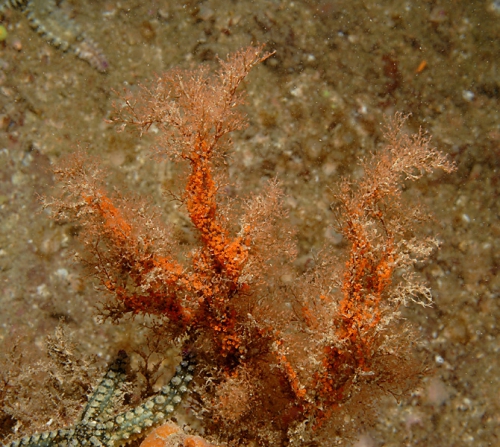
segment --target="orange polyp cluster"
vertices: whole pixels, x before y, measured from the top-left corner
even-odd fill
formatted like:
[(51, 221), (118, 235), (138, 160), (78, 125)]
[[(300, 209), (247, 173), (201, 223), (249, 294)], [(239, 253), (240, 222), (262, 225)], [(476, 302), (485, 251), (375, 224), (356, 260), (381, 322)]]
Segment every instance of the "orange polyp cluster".
[[(90, 195), (88, 191), (80, 193), (83, 199), (96, 215), (102, 217), (98, 220), (103, 235), (107, 236), (114, 248), (122, 247), (123, 263), (128, 265), (128, 270), (132, 280), (139, 286), (143, 283), (145, 277), (154, 270), (157, 278), (154, 282), (159, 282), (174, 289), (191, 288), (191, 284), (185, 276), (183, 267), (177, 262), (167, 257), (155, 254), (152, 246), (151, 253), (146, 254), (150, 249), (147, 237), (143, 237), (142, 244), (139, 243), (137, 236), (140, 230), (135, 228), (125, 218), (122, 212), (104, 192), (95, 188)], [(186, 325), (192, 320), (192, 312), (180, 305), (173, 294), (170, 295), (152, 290), (148, 292), (135, 293), (118, 284), (118, 278), (108, 277), (102, 282), (106, 289), (114, 294), (131, 311), (136, 314), (143, 313), (162, 313), (172, 320), (178, 321), (180, 325)]]
[(277, 356), (279, 363), (284, 370), (289, 383), (296, 397), (300, 400), (304, 399), (307, 393), (306, 389), (302, 386), (300, 382), (297, 374), (290, 363), (285, 355), (283, 354)]
[[(372, 337), (371, 331), (377, 327), (381, 318), (381, 305), (383, 297), (391, 284), (395, 261), (393, 237), (388, 234), (383, 238), (385, 249), (375, 249), (367, 234), (367, 228), (359, 222), (367, 222), (363, 215), (362, 205), (372, 210), (378, 199), (378, 192), (375, 193), (363, 198), (363, 203), (353, 203), (354, 209), (346, 213), (346, 220), (345, 233), (352, 245), (349, 258), (346, 262), (342, 288), (343, 298), (339, 304), (339, 313), (342, 323), (336, 332), (340, 340), (349, 340), (357, 351), (359, 366), (364, 368), (371, 349), (370, 345)], [(380, 223), (383, 216), (378, 212), (373, 212), (371, 217)]]
[(201, 140), (188, 156), (191, 166), (191, 170), (186, 187), (187, 207), (191, 221), (199, 231), (203, 242), (213, 258), (232, 282), (236, 284), (248, 255), (247, 250), (243, 244), (242, 238), (238, 237), (231, 239), (227, 231), (220, 223), (220, 218), (217, 206), (217, 187), (213, 179), (211, 162), (212, 152), (206, 141)]
[(122, 240), (130, 236), (132, 229), (131, 225), (125, 221), (119, 209), (115, 207), (110, 199), (105, 194), (100, 191), (96, 191), (92, 196), (82, 193), (82, 196), (89, 206), (102, 216), (104, 220), (103, 225), (117, 240)]

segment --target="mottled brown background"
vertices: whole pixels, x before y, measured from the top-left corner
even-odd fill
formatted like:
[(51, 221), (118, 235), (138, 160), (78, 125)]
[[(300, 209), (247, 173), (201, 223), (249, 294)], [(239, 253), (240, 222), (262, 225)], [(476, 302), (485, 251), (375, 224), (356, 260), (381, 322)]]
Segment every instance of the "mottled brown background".
[(181, 232), (188, 222), (179, 210), (162, 196), (162, 189), (175, 187), (175, 164), (153, 162), (149, 156), (150, 141), (125, 133), (118, 134), (106, 121), (116, 97), (111, 90), (137, 86), (172, 66), (192, 67), (258, 41), (277, 54), (252, 72), (247, 82), (249, 128), (235, 136), (234, 156), (230, 168), (235, 196), (243, 195), (275, 176), (283, 183), (292, 221), (298, 232), (300, 251), (296, 269), (304, 269), (327, 238), (340, 246), (343, 242), (332, 228), (331, 190), (343, 174), (357, 175), (356, 160), (378, 147), (384, 117), (398, 111), (411, 112), (410, 129), (415, 130), (421, 125), (433, 135), (433, 143), (457, 162), (458, 171), (451, 175), (438, 174), (411, 187), (406, 193), (424, 203), (437, 217), (428, 233), (438, 235), (443, 247), (421, 269), (433, 289), (434, 307), (426, 309), (412, 307), (404, 311), (421, 333), (425, 348), (435, 361), (435, 371), (413, 395), (398, 404), (390, 395), (382, 404), (378, 424), (361, 432), (358, 446), (500, 446), (500, 344), (498, 334), (500, 277), (498, 273), (500, 236), (498, 203), (500, 150), (500, 4), (492, 1), (236, 1), (218, 0), (176, 2), (157, 0), (87, 1), (65, 0), (58, 5), (102, 47), (111, 67), (103, 76), (73, 55), (57, 50), (31, 29), (23, 13), (8, 10), (3, 21), (9, 36), (0, 45), (0, 342), (2, 356), (15, 336), (25, 336), (27, 363), (41, 357), (45, 338), (64, 316), (82, 357), (98, 356), (103, 367), (120, 348), (132, 349), (140, 338), (134, 325), (97, 325), (92, 308), (97, 292), (70, 255), (78, 248), (70, 225), (56, 226), (41, 209), (36, 195), (52, 192), (51, 164), (80, 144), (101, 157), (110, 171), (109, 185), (145, 194), (165, 209), (165, 218), (177, 223)]

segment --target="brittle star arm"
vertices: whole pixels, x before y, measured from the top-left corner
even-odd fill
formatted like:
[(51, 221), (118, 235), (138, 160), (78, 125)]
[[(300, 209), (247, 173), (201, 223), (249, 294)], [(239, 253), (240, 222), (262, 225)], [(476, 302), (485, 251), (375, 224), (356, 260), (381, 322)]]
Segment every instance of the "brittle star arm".
[(101, 73), (107, 72), (109, 64), (104, 55), (96, 43), (84, 32), (83, 28), (79, 25), (59, 7), (59, 3), (54, 0), (0, 0), (0, 13), (3, 13), (6, 9), (11, 8), (17, 9), (23, 12), (27, 17), (32, 28), (49, 43), (59, 49), (72, 52), (79, 58), (84, 60)]
[(124, 380), (123, 365), (118, 361), (114, 363), (90, 399), (78, 423), (71, 427), (36, 434), (16, 440), (1, 447), (68, 447), (91, 446), (115, 447), (125, 444), (138, 437), (149, 428), (161, 425), (174, 412), (175, 408), (182, 400), (183, 395), (188, 391), (188, 387), (193, 378), (194, 366), (189, 358), (185, 358), (177, 367), (175, 374), (168, 384), (159, 392), (134, 409), (105, 419), (103, 417), (109, 410), (110, 403), (119, 383), (118, 378)]
[(109, 368), (107, 372), (90, 398), (81, 416), (81, 422), (87, 422), (92, 420), (101, 421), (112, 417), (112, 411), (114, 403), (114, 398), (120, 389), (120, 384), (124, 382), (126, 378), (126, 366), (128, 362), (128, 356), (124, 351), (120, 351), (117, 358)]

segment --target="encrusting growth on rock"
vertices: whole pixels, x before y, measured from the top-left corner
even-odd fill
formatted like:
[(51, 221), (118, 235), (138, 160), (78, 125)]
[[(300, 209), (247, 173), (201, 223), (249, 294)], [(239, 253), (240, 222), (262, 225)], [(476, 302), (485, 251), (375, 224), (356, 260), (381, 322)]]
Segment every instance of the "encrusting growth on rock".
[(415, 180), (437, 168), (451, 171), (454, 167), (432, 147), (425, 133), (409, 136), (404, 131), (405, 117), (397, 114), (385, 132), (386, 145), (362, 163), (364, 177), (357, 182), (343, 180), (335, 196), (337, 225), (347, 243), (344, 253), (334, 254), (326, 247), (311, 268), (300, 276), (292, 268), (296, 250), (279, 183), (271, 180), (262, 191), (234, 204), (223, 193), (228, 178), (225, 162), (231, 147), (230, 133), (247, 125), (238, 107), (245, 101), (240, 86), (251, 69), (271, 56), (259, 47), (248, 47), (229, 56), (213, 74), (205, 66), (195, 70), (170, 70), (134, 95), (126, 93), (117, 107), (113, 122), (145, 132), (153, 126), (159, 135), (157, 157), (167, 157), (188, 167), (181, 199), (197, 237), (197, 245), (187, 247), (173, 237), (174, 231), (161, 220), (159, 211), (142, 199), (106, 190), (99, 162), (78, 151), (54, 170), (65, 194), (59, 199), (45, 200), (58, 221), (76, 221), (80, 226), (79, 235), (88, 252), (84, 260), (109, 297), (102, 306), (102, 315), (117, 322), (128, 315), (149, 315), (162, 324), (163, 331), (196, 355), (199, 371), (194, 396), (199, 402), (206, 437), (218, 443), (245, 444), (254, 441), (264, 445), (297, 444), (352, 436), (358, 421), (369, 423), (374, 402), (385, 393), (400, 395), (416, 385), (425, 367), (414, 357), (415, 336), (399, 316), (398, 307), (412, 300), (426, 305), (431, 295), (412, 270), (414, 264), (429, 255), (436, 242), (418, 236), (417, 229), (427, 216), (405, 203), (401, 190), (403, 180)]
[(141, 447), (215, 447), (215, 446), (199, 436), (189, 435), (183, 433), (179, 426), (169, 421), (168, 423), (161, 426), (156, 429), (141, 443)]

